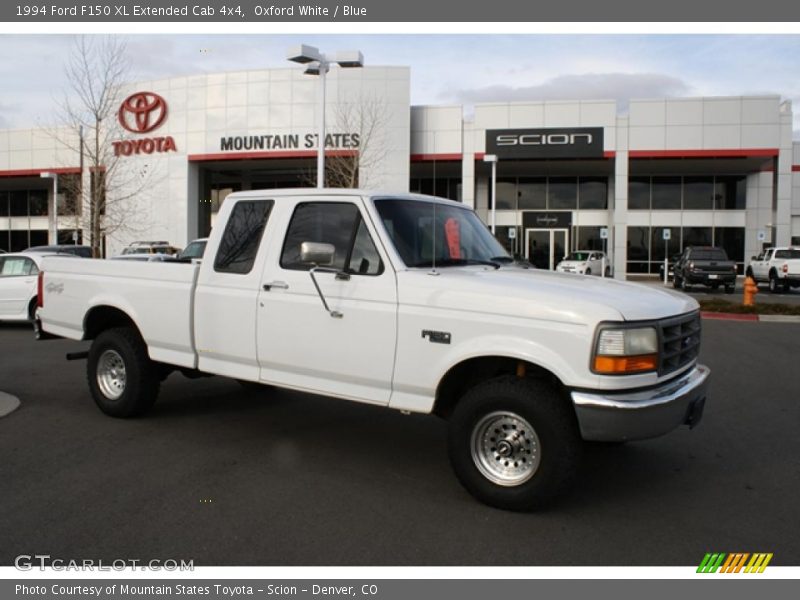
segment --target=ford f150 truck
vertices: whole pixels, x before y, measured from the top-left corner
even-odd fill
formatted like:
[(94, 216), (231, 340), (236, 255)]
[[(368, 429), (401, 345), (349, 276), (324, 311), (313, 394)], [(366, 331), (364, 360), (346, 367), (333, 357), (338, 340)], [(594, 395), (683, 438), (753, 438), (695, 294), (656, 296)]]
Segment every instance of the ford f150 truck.
[(769, 248), (757, 256), (752, 256), (752, 261), (746, 270), (746, 275), (752, 277), (757, 283), (768, 282), (770, 292), (775, 293), (779, 291), (789, 292), (790, 288), (800, 286), (800, 248), (786, 247), (778, 247), (776, 248)]
[(616, 442), (659, 436), (681, 425), (696, 426), (702, 415), (710, 370), (697, 363), (701, 332), (697, 302), (686, 295), (612, 280), (539, 271), (515, 264), (472, 210), (458, 203), (426, 196), (325, 189), (240, 192), (227, 197), (200, 264), (119, 263), (114, 261), (46, 260), (41, 277), (37, 325), (42, 337), (53, 336), (92, 341), (87, 360), (89, 392), (102, 411), (117, 418), (141, 415), (155, 402), (160, 382), (171, 370), (218, 375), (383, 406), (405, 412), (431, 413), (449, 420), (448, 447), (453, 470), (466, 489), (483, 502), (506, 509), (525, 510), (540, 508), (559, 496), (574, 476), (585, 441)]

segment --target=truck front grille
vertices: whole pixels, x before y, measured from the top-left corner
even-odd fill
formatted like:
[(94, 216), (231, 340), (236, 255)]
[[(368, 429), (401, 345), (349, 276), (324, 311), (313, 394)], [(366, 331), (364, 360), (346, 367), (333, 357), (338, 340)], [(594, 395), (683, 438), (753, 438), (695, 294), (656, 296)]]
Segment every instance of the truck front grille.
[(667, 375), (696, 360), (699, 354), (701, 338), (701, 323), (699, 311), (664, 320), (659, 322), (660, 356), (659, 375)]

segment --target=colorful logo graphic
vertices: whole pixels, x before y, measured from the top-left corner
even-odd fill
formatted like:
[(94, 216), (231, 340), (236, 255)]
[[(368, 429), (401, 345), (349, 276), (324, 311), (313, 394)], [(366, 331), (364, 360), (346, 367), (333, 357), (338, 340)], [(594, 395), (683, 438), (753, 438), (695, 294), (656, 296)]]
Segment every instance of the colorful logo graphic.
[(706, 553), (697, 570), (698, 573), (737, 573), (741, 572), (746, 573), (763, 573), (773, 556), (773, 553)]
[(160, 95), (150, 92), (137, 92), (127, 97), (121, 104), (118, 113), (118, 120), (122, 127), (131, 133), (144, 134), (153, 131), (163, 123), (167, 116), (167, 103)]

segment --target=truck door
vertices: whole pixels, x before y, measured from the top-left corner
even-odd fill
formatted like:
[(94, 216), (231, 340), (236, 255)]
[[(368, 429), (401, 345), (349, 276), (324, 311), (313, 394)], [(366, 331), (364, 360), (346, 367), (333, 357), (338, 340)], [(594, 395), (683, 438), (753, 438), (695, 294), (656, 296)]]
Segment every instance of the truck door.
[(242, 379), (254, 380), (258, 378), (259, 369), (256, 356), (256, 337), (254, 331), (258, 309), (258, 296), (264, 259), (269, 243), (265, 234), (274, 204), (273, 200), (240, 200), (233, 205), (218, 242), (214, 244), (214, 233), (208, 247), (217, 249), (213, 257), (207, 253), (203, 260), (194, 299), (194, 336), (200, 370)]
[[(263, 381), (376, 404), (389, 404), (396, 343), (397, 299), (395, 275), (377, 240), (360, 199), (351, 201), (301, 202), (294, 209), (278, 256), (270, 256), (264, 270), (259, 298), (257, 325), (258, 358)], [(302, 262), (301, 245), (307, 242), (333, 245), (334, 253), (330, 264), (320, 265), (327, 272), (314, 272), (318, 290), (310, 273), (315, 264)], [(322, 296), (329, 307), (323, 305)]]

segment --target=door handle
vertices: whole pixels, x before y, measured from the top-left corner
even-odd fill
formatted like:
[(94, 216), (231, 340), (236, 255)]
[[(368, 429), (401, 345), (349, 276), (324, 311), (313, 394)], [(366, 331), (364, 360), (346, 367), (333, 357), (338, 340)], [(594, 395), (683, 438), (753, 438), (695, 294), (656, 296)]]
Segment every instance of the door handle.
[(273, 289), (288, 289), (289, 287), (288, 283), (281, 281), (274, 281), (269, 283), (263, 284), (264, 291), (269, 291)]

